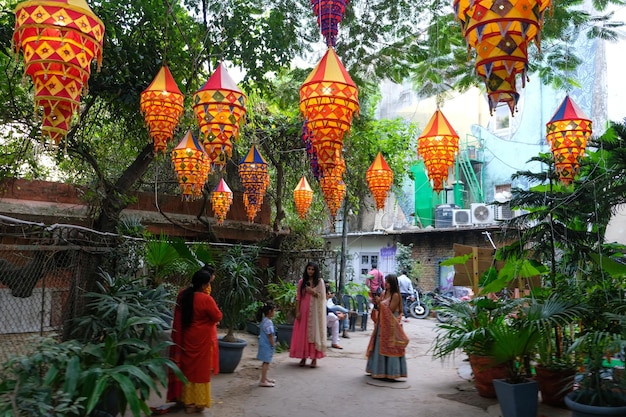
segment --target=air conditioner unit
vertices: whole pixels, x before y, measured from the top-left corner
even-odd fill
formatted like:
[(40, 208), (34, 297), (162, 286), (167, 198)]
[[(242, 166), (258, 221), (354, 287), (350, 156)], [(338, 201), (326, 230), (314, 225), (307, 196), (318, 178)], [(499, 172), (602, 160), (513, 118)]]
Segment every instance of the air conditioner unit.
[(494, 222), (494, 213), (493, 206), (482, 203), (473, 203), (470, 205), (472, 221), (472, 224), (477, 225), (486, 224), (490, 224)]
[(499, 221), (509, 220), (516, 216), (514, 212), (511, 208), (510, 203), (506, 203), (505, 205), (498, 205), (494, 206), (495, 211), (494, 216), (495, 220), (501, 220)]
[(452, 225), (457, 227), (460, 226), (470, 226), (472, 223), (471, 210), (467, 209), (452, 209)]

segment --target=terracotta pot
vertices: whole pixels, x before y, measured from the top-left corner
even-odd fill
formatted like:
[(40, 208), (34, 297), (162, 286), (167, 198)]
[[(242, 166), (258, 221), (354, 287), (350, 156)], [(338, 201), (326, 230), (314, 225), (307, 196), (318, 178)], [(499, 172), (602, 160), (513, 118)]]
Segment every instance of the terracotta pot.
[(536, 377), (535, 378), (538, 383), (541, 394), (542, 403), (549, 405), (564, 407), (565, 405), (564, 398), (572, 390), (576, 371), (573, 369), (562, 369), (556, 370), (547, 368), (540, 366), (535, 367), (536, 373)]
[(493, 384), (493, 379), (505, 379), (507, 376), (507, 371), (504, 365), (493, 365), (493, 358), (485, 356), (470, 355), (469, 359), (473, 374), (475, 386), (479, 395), (488, 398), (497, 398)]

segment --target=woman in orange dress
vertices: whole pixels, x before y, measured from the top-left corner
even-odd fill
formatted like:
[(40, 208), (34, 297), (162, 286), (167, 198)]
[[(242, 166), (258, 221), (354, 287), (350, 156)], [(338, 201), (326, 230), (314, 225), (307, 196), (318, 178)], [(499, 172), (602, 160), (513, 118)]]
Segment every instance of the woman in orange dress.
[(313, 262), (309, 262), (304, 269), (302, 278), (298, 282), (296, 300), (296, 314), (290, 346), (289, 358), (301, 358), (299, 366), (305, 366), (307, 357), (312, 359), (310, 367), (314, 369), (317, 365), (317, 359), (325, 357), (327, 328), (326, 319), (326, 297), (325, 282), (321, 279), (318, 265)]
[(210, 293), (210, 285), (215, 277), (214, 269), (209, 266), (205, 266), (194, 274), (191, 286), (181, 291), (178, 296), (174, 314), (172, 334), (172, 340), (175, 344), (170, 351), (170, 356), (179, 367), (188, 380), (188, 384), (184, 385), (175, 378), (170, 380), (168, 391), (168, 401), (175, 401), (183, 404), (187, 413), (200, 412), (205, 408), (211, 407), (211, 392), (210, 387), (211, 375), (219, 373), (219, 357), (217, 337), (217, 324), (222, 320), (222, 314)]

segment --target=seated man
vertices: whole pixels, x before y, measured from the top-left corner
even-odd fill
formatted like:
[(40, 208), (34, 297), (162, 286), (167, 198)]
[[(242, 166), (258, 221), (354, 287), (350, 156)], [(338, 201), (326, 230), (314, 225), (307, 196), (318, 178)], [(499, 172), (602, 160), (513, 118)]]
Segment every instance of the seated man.
[(348, 334), (349, 324), (349, 320), (348, 316), (349, 310), (344, 307), (340, 305), (336, 305), (333, 301), (334, 293), (331, 292), (329, 285), (326, 285), (327, 299), (327, 309), (335, 313), (339, 312), (343, 313), (343, 317), (339, 319), (341, 320), (342, 338), (350, 338)]
[(344, 313), (340, 312), (335, 313), (327, 309), (327, 325), (331, 330), (331, 347), (337, 349), (344, 349), (338, 344), (339, 340), (339, 324), (340, 320), (346, 316)]

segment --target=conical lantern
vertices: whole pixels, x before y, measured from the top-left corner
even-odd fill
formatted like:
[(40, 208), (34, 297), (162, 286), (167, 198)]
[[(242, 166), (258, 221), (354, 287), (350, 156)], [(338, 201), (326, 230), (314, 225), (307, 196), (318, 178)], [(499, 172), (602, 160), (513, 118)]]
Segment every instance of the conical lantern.
[(233, 193), (222, 177), (212, 193), (210, 199), (215, 218), (216, 218), (217, 225), (221, 225), (225, 219), (233, 200)]
[(175, 171), (177, 175), (183, 199), (187, 201), (197, 198), (202, 195), (202, 189), (208, 174), (204, 151), (190, 130), (188, 131), (178, 145), (172, 151), (171, 156)]
[(343, 176), (346, 167), (344, 159), (340, 158), (339, 162), (334, 166), (332, 168), (323, 170), (320, 180), (320, 187), (324, 196), (324, 199), (329, 209), (331, 216), (334, 220), (344, 198), (346, 194), (346, 186), (343, 180)]
[(343, 18), (345, 11), (347, 0), (311, 0), (314, 12), (317, 17), (317, 22), (326, 41), (326, 45), (334, 47), (336, 44), (336, 38), (338, 34), (338, 25)]
[(222, 63), (220, 63), (205, 85), (193, 95), (193, 108), (197, 118), (200, 129), (204, 136), (203, 144), (214, 169), (222, 169), (232, 154), (233, 141), (238, 139), (240, 125), (244, 122), (246, 97), (241, 91), (226, 71)]
[(249, 221), (253, 221), (262, 204), (264, 195), (269, 184), (269, 174), (268, 165), (264, 158), (258, 151), (254, 144), (246, 155), (241, 161), (238, 167), (239, 175), (244, 189), (244, 193), (243, 197), (245, 206)]
[(34, 100), (36, 109), (43, 108), (42, 137), (49, 137), (56, 145), (65, 137), (70, 127), (73, 114), (79, 109), (81, 93), (87, 90), (87, 84), (91, 70), (91, 62), (95, 57), (99, 70), (101, 66), (104, 31), (104, 24), (93, 12), (84, 0), (49, 0), (47, 1), (26, 1), (17, 5), (15, 12), (16, 17), (13, 41), (16, 53), (23, 52), (25, 72), (31, 78), (34, 85)]
[(471, 2), (467, 0), (455, 0), (454, 10), (469, 48), (475, 48), (477, 57), (475, 67), (478, 74), (485, 80), (491, 113), (499, 102), (507, 103), (513, 115), (519, 96), (516, 89), (516, 75), (520, 74), (524, 85), (528, 68), (528, 44), (533, 41), (540, 47), (539, 36), (545, 10), (551, 4), (550, 0), (477, 0)]
[(318, 163), (322, 170), (333, 167), (339, 160), (338, 155), (341, 155), (344, 135), (350, 131), (353, 115), (359, 111), (358, 92), (356, 86), (337, 56), (333, 48), (329, 48), (324, 56), (304, 82), (300, 90), (300, 110), (307, 122), (307, 126), (312, 136), (312, 140), (318, 159)]
[(168, 141), (172, 140), (175, 129), (184, 110), (183, 105), (184, 97), (180, 91), (167, 65), (163, 65), (149, 86), (141, 93), (140, 104), (140, 109), (144, 116), (144, 120), (149, 129), (150, 135), (153, 141), (155, 153), (165, 153)]
[(366, 178), (370, 191), (371, 191), (375, 201), (377, 210), (384, 209), (385, 200), (393, 182), (393, 173), (383, 157), (380, 151), (371, 165), (366, 172)]
[(457, 153), (459, 144), (459, 137), (447, 120), (441, 111), (437, 109), (422, 134), (418, 139), (418, 157), (422, 158), (428, 174), (429, 179), (433, 181), (433, 189), (438, 193), (443, 189), (443, 185), (448, 176), (448, 168), (454, 164), (455, 154)]
[(546, 125), (547, 134), (546, 138), (551, 147), (552, 152), (555, 160), (555, 170), (562, 183), (569, 185), (579, 170), (579, 162), (585, 151), (587, 141), (592, 133), (592, 122), (574, 102), (568, 95), (566, 97), (556, 111), (551, 119)]
[(293, 193), (295, 205), (300, 218), (304, 219), (307, 213), (312, 202), (313, 196), (313, 191), (305, 177), (303, 176), (295, 189)]

